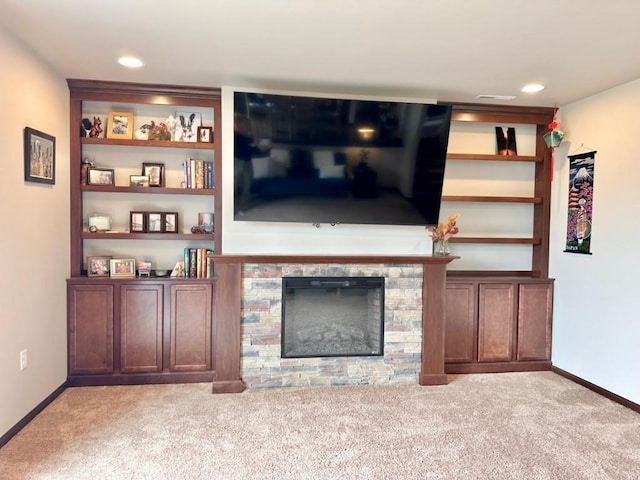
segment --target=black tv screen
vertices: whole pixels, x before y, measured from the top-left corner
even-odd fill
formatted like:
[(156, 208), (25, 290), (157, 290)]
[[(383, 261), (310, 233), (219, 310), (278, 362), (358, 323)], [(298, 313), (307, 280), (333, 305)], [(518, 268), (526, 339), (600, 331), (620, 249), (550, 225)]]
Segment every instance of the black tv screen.
[(234, 96), (234, 220), (344, 224), (413, 225), (433, 225), (438, 224), (452, 107), (447, 105), (348, 99), (235, 91)]

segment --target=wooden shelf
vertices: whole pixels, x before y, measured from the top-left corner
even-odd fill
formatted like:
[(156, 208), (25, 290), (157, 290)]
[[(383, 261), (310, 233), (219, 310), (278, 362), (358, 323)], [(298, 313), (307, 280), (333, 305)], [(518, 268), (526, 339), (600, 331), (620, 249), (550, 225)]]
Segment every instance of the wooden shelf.
[(442, 195), (442, 202), (475, 202), (498, 203), (518, 203), (541, 204), (543, 200), (539, 197), (520, 197), (498, 196), (479, 196), (467, 195), (463, 196), (451, 195)]
[(455, 236), (450, 239), (450, 243), (481, 244), (520, 244), (541, 245), (541, 238), (504, 237), (463, 237)]
[(447, 153), (447, 160), (457, 160), (480, 161), (495, 161), (518, 162), (531, 162), (542, 163), (544, 159), (543, 155), (525, 156), (520, 155), (512, 156), (492, 154), (477, 154), (455, 153)]
[(104, 233), (98, 232), (94, 233), (90, 232), (84, 232), (80, 235), (82, 239), (107, 239), (130, 240), (197, 240), (214, 241), (214, 234), (209, 234), (176, 233), (134, 233), (122, 232)]
[(214, 143), (190, 142), (175, 142), (169, 141), (147, 140), (125, 139), (93, 138), (95, 137), (80, 137), (80, 144), (111, 145), (133, 147), (143, 147), (147, 148), (152, 147), (185, 149), (193, 149), (210, 150), (214, 148)]
[(120, 193), (158, 194), (198, 195), (215, 195), (215, 189), (191, 189), (176, 187), (131, 187), (107, 185), (82, 185), (79, 189), (83, 192), (97, 192)]

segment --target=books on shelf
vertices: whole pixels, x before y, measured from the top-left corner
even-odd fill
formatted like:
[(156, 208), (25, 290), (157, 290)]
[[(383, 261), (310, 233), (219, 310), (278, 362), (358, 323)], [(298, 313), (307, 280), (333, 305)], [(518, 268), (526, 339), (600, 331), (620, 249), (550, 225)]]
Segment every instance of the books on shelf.
[(191, 189), (212, 189), (215, 185), (214, 170), (213, 161), (209, 161), (193, 158), (188, 158), (183, 162), (184, 184), (183, 182), (184, 188)]
[(188, 247), (184, 249), (184, 278), (213, 278), (214, 274), (214, 265), (213, 261), (208, 254), (213, 252), (212, 250), (204, 248), (190, 248)]

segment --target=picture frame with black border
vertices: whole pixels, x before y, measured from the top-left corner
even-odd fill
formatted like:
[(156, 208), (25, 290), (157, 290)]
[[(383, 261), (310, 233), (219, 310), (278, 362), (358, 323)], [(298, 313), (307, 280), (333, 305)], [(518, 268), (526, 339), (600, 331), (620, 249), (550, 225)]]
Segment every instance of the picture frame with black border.
[(178, 212), (164, 212), (164, 233), (178, 233)]
[(146, 233), (164, 233), (164, 212), (146, 212)]
[(28, 127), (24, 127), (24, 180), (30, 182), (50, 184), (55, 184), (55, 150), (56, 142), (55, 137), (35, 129)]
[(144, 233), (146, 230), (146, 213), (139, 211), (130, 211), (130, 233)]
[(149, 181), (149, 176), (147, 175), (130, 175), (130, 187), (148, 187), (150, 186)]
[(115, 278), (135, 278), (136, 274), (136, 263), (135, 259), (115, 259), (111, 258), (110, 261), (110, 277)]
[(132, 112), (109, 112), (108, 116), (106, 134), (106, 138), (113, 139), (133, 139), (134, 117)]
[(203, 143), (213, 143), (213, 127), (209, 126), (199, 126), (197, 130), (197, 134), (198, 142)]
[(114, 169), (99, 168), (91, 167), (87, 171), (87, 185), (114, 185)]
[(112, 256), (87, 256), (87, 277), (106, 277), (110, 276), (110, 261), (112, 258)]
[(164, 187), (164, 165), (165, 164), (161, 163), (146, 162), (142, 164), (142, 176), (149, 176), (149, 187)]

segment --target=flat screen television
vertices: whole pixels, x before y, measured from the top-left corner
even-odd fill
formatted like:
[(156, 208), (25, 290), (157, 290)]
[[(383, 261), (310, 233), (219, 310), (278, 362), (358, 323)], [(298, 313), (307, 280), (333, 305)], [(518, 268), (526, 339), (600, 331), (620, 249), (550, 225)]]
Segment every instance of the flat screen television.
[(302, 222), (316, 224), (433, 225), (438, 224), (451, 117), (451, 105), (429, 104), (234, 91), (234, 221)]

